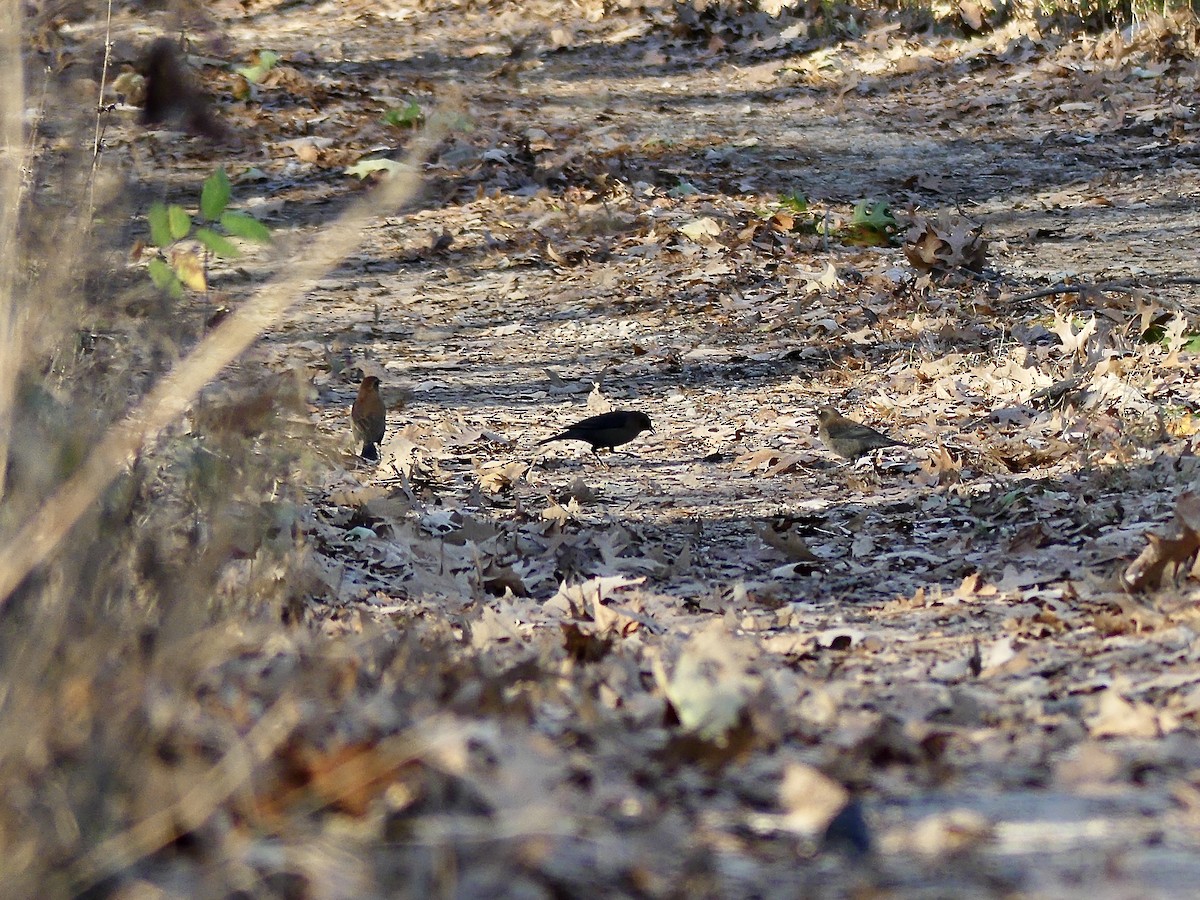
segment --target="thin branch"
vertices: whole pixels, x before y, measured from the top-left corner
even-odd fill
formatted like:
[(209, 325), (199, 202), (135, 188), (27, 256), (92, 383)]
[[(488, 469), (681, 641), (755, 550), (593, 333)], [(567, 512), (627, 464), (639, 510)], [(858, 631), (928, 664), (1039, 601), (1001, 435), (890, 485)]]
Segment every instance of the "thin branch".
[(108, 0), (103, 61), (102, 65), (96, 107), (96, 120), (93, 147), (93, 156), (89, 192), (87, 221), (89, 225), (94, 211), (95, 183), (100, 154), (103, 129), (104, 105), (104, 93), (111, 61), (111, 50), (112, 0)]
[(29, 156), (24, 139), (23, 118), (25, 102), (25, 87), (21, 46), (22, 5), (11, 1), (0, 8), (0, 82), (5, 86), (0, 92), (0, 498), (4, 497), (6, 490), (5, 476), (12, 429), (16, 376), (19, 369), (19, 349), (16, 337), (18, 313), (16, 298), (17, 273), (19, 264), (18, 243), (23, 174)]
[(1096, 291), (1126, 292), (1132, 290), (1173, 285), (1200, 285), (1200, 277), (1180, 276), (1148, 276), (1141, 279), (1128, 279), (1070, 284), (1063, 282), (1025, 294), (1004, 298), (1006, 302), (1017, 303), (1052, 296), (1071, 293), (1080, 294)]

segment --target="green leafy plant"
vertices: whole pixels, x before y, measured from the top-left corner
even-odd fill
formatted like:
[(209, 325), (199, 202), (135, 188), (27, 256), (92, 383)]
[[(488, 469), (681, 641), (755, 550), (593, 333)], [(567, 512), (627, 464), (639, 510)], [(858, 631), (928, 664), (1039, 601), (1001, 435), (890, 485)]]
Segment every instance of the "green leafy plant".
[[(240, 250), (230, 238), (234, 237), (267, 244), (271, 240), (268, 228), (252, 216), (227, 209), (232, 193), (231, 184), (222, 166), (206, 179), (202, 188), (198, 214), (200, 225), (185, 208), (176, 204), (154, 203), (148, 212), (151, 245), (158, 249), (148, 265), (150, 277), (158, 288), (175, 297), (183, 296), (184, 287), (200, 291), (208, 289), (206, 273), (208, 253), (223, 258), (240, 257)], [(203, 247), (203, 254), (181, 244), (190, 237)]]
[(1164, 321), (1157, 321), (1141, 332), (1140, 339), (1144, 344), (1158, 344), (1168, 350), (1174, 349), (1190, 353), (1200, 352), (1200, 334), (1193, 332), (1175, 330), (1170, 327), (1170, 323), (1164, 319)]
[(387, 125), (405, 128), (415, 128), (424, 121), (424, 114), (420, 106), (414, 101), (410, 101), (406, 106), (389, 108), (382, 117), (382, 122)]
[(257, 99), (258, 86), (267, 76), (280, 60), (279, 54), (269, 50), (263, 50), (256, 54), (249, 66), (234, 67), (234, 73), (239, 76), (233, 86), (233, 94), (236, 99), (243, 101)]
[(389, 176), (405, 171), (405, 163), (385, 158), (370, 158), (361, 160), (345, 168), (344, 174), (357, 177), (361, 180), (379, 172)]
[(803, 194), (794, 193), (793, 194), (785, 195), (780, 198), (780, 205), (785, 209), (793, 213), (805, 213), (809, 212), (809, 207), (807, 199)]
[(863, 246), (886, 246), (891, 243), (898, 227), (896, 220), (888, 208), (886, 202), (862, 200), (856, 205), (850, 221), (842, 230), (840, 237), (845, 243)]
[(898, 231), (898, 223), (884, 202), (861, 200), (855, 207), (848, 221), (844, 215), (812, 207), (805, 196), (794, 193), (781, 196), (776, 206), (761, 213), (762, 217), (778, 230), (787, 232), (822, 235), (839, 240), (849, 245), (872, 246), (888, 246)]
[(761, 211), (760, 215), (770, 226), (779, 231), (811, 234), (816, 233), (821, 216), (810, 208), (806, 197), (798, 193), (781, 196), (776, 206)]
[(278, 53), (268, 50), (258, 52), (256, 59), (251, 65), (236, 68), (235, 72), (251, 84), (260, 84), (279, 61), (280, 57)]

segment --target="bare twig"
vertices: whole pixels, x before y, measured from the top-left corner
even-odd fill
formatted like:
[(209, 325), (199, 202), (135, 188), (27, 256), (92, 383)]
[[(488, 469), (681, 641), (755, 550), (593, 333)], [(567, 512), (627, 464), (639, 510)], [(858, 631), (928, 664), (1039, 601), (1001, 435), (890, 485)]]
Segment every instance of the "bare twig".
[(1081, 294), (1096, 291), (1102, 292), (1107, 291), (1119, 292), (1140, 289), (1173, 285), (1200, 285), (1200, 277), (1176, 276), (1148, 276), (1141, 279), (1128, 279), (1068, 284), (1062, 282), (1048, 287), (1024, 294), (1006, 298), (1006, 302), (1022, 302), (1057, 295), (1074, 293)]
[(103, 130), (104, 104), (104, 96), (111, 59), (111, 48), (112, 0), (108, 0), (105, 33), (104, 53), (97, 98), (95, 130), (93, 144), (93, 157), (89, 189), (88, 212), (86, 220), (89, 224), (94, 211), (95, 182), (99, 160)]

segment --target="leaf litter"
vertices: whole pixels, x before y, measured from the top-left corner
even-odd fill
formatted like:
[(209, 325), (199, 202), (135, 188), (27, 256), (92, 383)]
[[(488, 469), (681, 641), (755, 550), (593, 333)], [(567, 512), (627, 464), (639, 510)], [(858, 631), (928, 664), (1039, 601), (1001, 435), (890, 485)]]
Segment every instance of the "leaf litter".
[[(233, 20), (228, 40), (259, 48), (272, 27), (284, 61), (227, 120), (262, 137), (253, 186), (311, 231), (329, 198), (360, 189), (354, 166), (406, 138), (379, 120), (396, 94), (433, 107), (453, 86), (473, 127), (448, 139), (430, 165), (427, 197), (366, 234), (363, 251), (315, 288), (257, 348), (254, 362), (311, 386), (305, 413), (327, 439), (323, 480), (305, 486), (302, 626), (244, 633), (215, 661), (196, 652), (191, 687), (85, 684), (51, 703), (71, 722), (87, 715), (84, 695), (111, 687), (134, 693), (162, 746), (134, 816), (155, 810), (272, 712), (287, 726), (257, 746), (252, 778), (209, 815), (178, 819), (193, 856), (169, 843), (122, 871), (127, 884), (217, 877), (200, 870), (217, 858), (316, 896), (391, 894), (398, 884), (470, 896), (745, 894), (1083, 892), (1112, 883), (1167, 892), (1196, 878), (1200, 694), (1195, 633), (1196, 361), (1189, 287), (1153, 278), (1191, 271), (1195, 250), (1175, 234), (1191, 209), (1151, 209), (1148, 198), (1181, 197), (1200, 183), (1186, 152), (1196, 125), (1180, 110), (1196, 76), (1149, 38), (1114, 45), (1000, 29), (975, 42), (929, 42), (876, 33), (812, 54), (797, 52), (798, 31), (765, 39), (761, 20), (680, 18), (706, 45), (664, 27), (665, 7), (524, 5), (485, 24), (451, 1), (421, 6), (422, 28), (384, 38), (359, 27), (413, 11), (352, 4), (323, 12), (322, 34), (297, 28), (316, 11), (284, 7)], [(645, 410), (656, 428), (600, 462), (578, 445), (533, 446), (561, 424), (616, 407)], [(911, 445), (844, 464), (819, 444), (814, 412), (829, 403)], [(378, 468), (354, 460), (346, 412), (361, 372), (381, 375), (390, 416)], [(857, 205), (884, 194), (898, 210), (905, 243), (883, 247), (838, 237)], [(1045, 284), (1084, 284), (1112, 273), (1146, 277), (1137, 290), (1014, 299)], [(242, 418), (233, 389), (195, 410), (197, 419)], [(202, 150), (171, 150), (178, 171), (206, 171)], [(281, 105), (306, 102), (298, 138), (279, 119)], [(738, 66), (732, 51), (773, 55), (768, 69)], [(779, 202), (799, 190), (813, 199), (807, 214)], [(166, 155), (166, 145), (131, 131), (127, 141)], [(950, 203), (970, 203), (970, 217), (935, 215)], [(928, 80), (933, 65), (961, 80)]]

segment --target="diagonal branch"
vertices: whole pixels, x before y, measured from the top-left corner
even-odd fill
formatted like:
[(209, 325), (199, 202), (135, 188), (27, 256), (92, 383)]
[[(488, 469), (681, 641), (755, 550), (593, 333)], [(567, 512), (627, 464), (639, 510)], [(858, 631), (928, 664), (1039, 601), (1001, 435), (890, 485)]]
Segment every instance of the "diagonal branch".
[(401, 169), (370, 195), (351, 205), (330, 227), (310, 242), (289, 265), (211, 333), (160, 382), (126, 418), (109, 429), (80, 469), (44, 502), (38, 515), (26, 524), (0, 552), (0, 609), (24, 578), (47, 559), (71, 529), (117, 477), (138, 449), (180, 416), (200, 391), (272, 325), (312, 282), (322, 277), (359, 245), (362, 231), (382, 212), (394, 210), (415, 196), (419, 188), (422, 163), (447, 131), (448, 116), (440, 116), (417, 141)]

